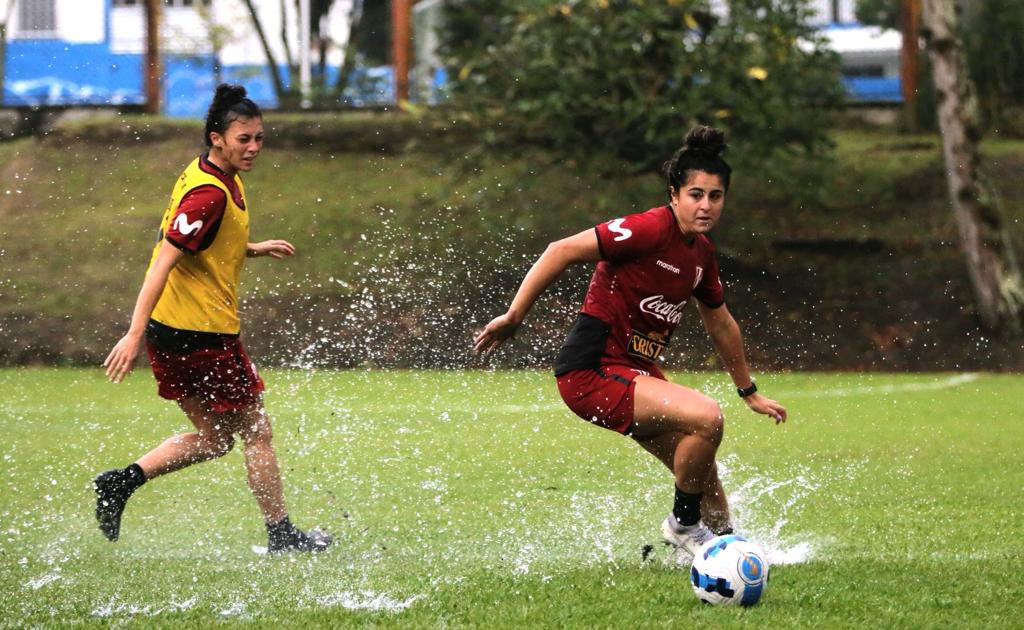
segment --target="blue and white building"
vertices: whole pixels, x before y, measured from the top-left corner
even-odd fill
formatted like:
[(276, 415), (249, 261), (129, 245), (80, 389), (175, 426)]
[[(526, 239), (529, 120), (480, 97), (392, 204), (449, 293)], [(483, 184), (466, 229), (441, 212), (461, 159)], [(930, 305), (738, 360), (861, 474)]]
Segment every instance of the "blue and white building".
[[(3, 105), (111, 105), (143, 103), (145, 28), (144, 0), (0, 0), (0, 19), (7, 21)], [(164, 0), (161, 36), (164, 70), (164, 113), (173, 116), (202, 117), (217, 79), (244, 83), (254, 99), (267, 106), (277, 103), (264, 52), (245, 4), (240, 0)], [(272, 51), (286, 83), (289, 77), (281, 34), (283, 25), (293, 55), (297, 55), (299, 33), (294, 1), (253, 0)], [(329, 39), (326, 60), (328, 82), (334, 82), (348, 35), (351, 0), (337, 0), (320, 26)], [(382, 77), (380, 99), (391, 100), (389, 77)]]

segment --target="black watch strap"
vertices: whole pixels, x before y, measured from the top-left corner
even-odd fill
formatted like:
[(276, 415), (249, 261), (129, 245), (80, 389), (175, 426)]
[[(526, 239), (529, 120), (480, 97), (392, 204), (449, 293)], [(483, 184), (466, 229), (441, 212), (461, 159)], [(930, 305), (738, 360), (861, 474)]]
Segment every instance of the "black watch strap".
[(745, 388), (737, 388), (737, 392), (740, 398), (745, 398), (757, 392), (757, 387), (755, 382), (752, 379), (750, 386)]

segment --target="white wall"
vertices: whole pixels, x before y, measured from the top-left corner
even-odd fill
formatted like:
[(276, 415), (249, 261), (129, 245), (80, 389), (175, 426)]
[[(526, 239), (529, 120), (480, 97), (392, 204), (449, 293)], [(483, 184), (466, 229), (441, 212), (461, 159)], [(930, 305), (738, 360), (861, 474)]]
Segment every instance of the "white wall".
[(8, 35), (11, 39), (34, 38), (60, 39), (72, 43), (102, 43), (104, 36), (104, 14), (105, 0), (54, 0), (56, 27), (53, 32), (22, 32), (19, 22), (19, 4), (27, 0), (5, 0), (0, 3), (0, 20), (5, 18), (8, 10), (10, 10), (10, 23), (8, 27)]
[(56, 0), (56, 12), (57, 30), (60, 38), (72, 43), (101, 43), (104, 38), (104, 14), (105, 0)]
[[(241, 0), (215, 0), (215, 21), (230, 33), (221, 52), (221, 60), (225, 65), (244, 64), (261, 64), (265, 62), (265, 55), (247, 9)], [(322, 32), (332, 43), (328, 51), (328, 64), (336, 66), (342, 62), (344, 47), (347, 41), (349, 12), (351, 8), (351, 0), (337, 0), (322, 24)], [(282, 19), (279, 0), (256, 0), (255, 5), (272, 52), (279, 64), (285, 62), (284, 48), (281, 37)], [(284, 2), (286, 10), (287, 35), (294, 61), (298, 64), (298, 18), (294, 1)], [(317, 57), (314, 45), (313, 62), (316, 63)]]
[[(213, 49), (210, 36), (211, 28), (215, 28), (221, 43), (220, 59), (224, 65), (264, 64), (266, 58), (248, 10), (242, 0), (215, 0), (207, 10), (179, 7), (164, 7), (161, 34), (164, 51), (187, 54), (209, 54)], [(116, 53), (140, 53), (144, 51), (145, 34), (144, 9), (140, 6), (113, 7), (111, 17), (111, 47)], [(350, 0), (337, 0), (324, 21), (323, 31), (334, 44), (329, 48), (328, 64), (340, 65), (348, 33), (348, 20), (351, 4)], [(278, 63), (285, 63), (284, 47), (281, 37), (282, 14), (280, 0), (256, 0), (254, 4), (272, 52)], [(288, 40), (294, 60), (298, 64), (298, 18), (294, 2), (284, 1)], [(105, 0), (59, 0), (67, 3), (100, 4), (99, 14)], [(102, 36), (102, 16), (99, 29)]]

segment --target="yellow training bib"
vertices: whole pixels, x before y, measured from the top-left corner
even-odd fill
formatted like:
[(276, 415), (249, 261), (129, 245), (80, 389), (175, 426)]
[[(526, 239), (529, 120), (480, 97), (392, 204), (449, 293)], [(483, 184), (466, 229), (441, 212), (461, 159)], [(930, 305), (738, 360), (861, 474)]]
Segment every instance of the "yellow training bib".
[[(226, 197), (226, 206), (212, 243), (207, 248), (193, 254), (187, 252), (170, 273), (167, 283), (150, 318), (175, 329), (230, 334), (239, 334), (240, 320), (238, 313), (237, 286), (246, 254), (249, 233), (248, 226), (249, 220), (248, 213), (236, 204), (228, 187), (214, 174), (203, 171), (199, 157), (189, 165), (178, 179), (161, 222), (159, 239), (154, 248), (147, 275), (152, 268), (159, 250), (183, 198), (188, 192), (201, 186), (213, 185), (221, 189)], [(236, 175), (234, 179), (242, 198), (242, 204), (246, 206), (241, 179)]]

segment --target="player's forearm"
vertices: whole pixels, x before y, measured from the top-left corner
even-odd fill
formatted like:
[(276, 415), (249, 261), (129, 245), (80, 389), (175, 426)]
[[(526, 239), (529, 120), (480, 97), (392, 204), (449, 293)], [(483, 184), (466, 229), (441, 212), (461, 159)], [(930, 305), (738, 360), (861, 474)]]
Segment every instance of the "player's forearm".
[(147, 276), (137, 298), (133, 313), (128, 333), (141, 337), (153, 311), (165, 287), (169, 271), (154, 268)]
[(178, 249), (164, 241), (158, 253), (156, 260), (147, 274), (136, 301), (128, 334), (141, 337), (153, 311), (165, 287), (171, 271), (184, 254)]
[(727, 321), (714, 328), (709, 328), (708, 331), (714, 346), (726, 370), (737, 387), (748, 387), (752, 382), (743, 347), (742, 335), (737, 323), (730, 317)]
[(517, 322), (521, 322), (531, 309), (537, 299), (561, 274), (572, 261), (565, 248), (556, 243), (552, 243), (530, 269), (520, 286), (509, 308), (509, 312)]

